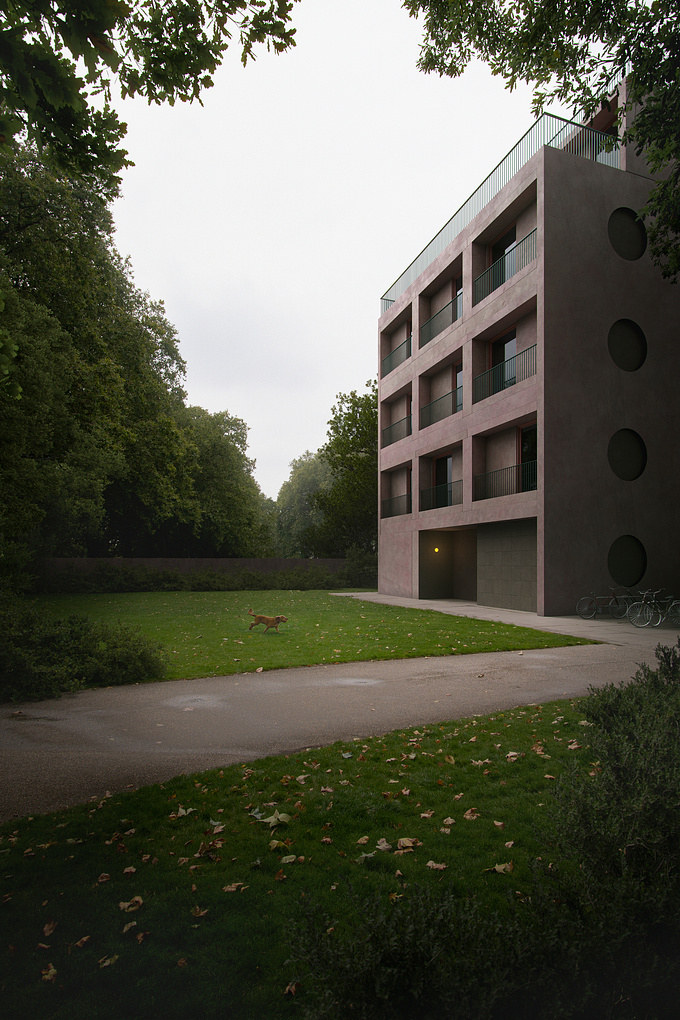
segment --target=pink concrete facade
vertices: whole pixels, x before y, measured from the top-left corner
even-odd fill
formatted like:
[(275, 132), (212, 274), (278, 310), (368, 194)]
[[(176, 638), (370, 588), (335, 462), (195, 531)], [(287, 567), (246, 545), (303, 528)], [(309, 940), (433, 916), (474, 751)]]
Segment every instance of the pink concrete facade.
[(597, 144), (584, 156), (571, 131), (568, 144), (540, 146), (401, 293), (380, 317), (379, 591), (418, 598), (460, 598), (547, 615), (573, 613), (579, 597), (614, 586), (667, 588), (677, 596), (680, 591), (680, 550), (674, 533), (680, 494), (674, 426), (678, 419), (677, 373), (680, 366), (680, 288), (665, 281), (649, 259), (644, 231), (633, 214), (643, 206), (651, 183), (622, 151), (616, 167), (600, 160)]

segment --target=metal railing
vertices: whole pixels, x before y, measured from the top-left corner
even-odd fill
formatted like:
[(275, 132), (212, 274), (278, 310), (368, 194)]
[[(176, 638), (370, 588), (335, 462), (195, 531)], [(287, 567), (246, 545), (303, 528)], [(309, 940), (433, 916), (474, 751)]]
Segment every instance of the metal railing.
[(456, 296), (456, 297), (422, 325), (420, 331), (420, 349), (428, 343), (437, 335), (462, 316), (462, 292)]
[(537, 344), (520, 352), (506, 361), (478, 376), (473, 381), (473, 403), (479, 402), (493, 394), (501, 391), (536, 374), (536, 354)]
[(382, 518), (388, 518), (412, 513), (412, 501), (411, 492), (383, 500), (382, 501)]
[(504, 158), (385, 293), (381, 299), (381, 313), (386, 311), (393, 303), (420, 275), (512, 178), (543, 146), (548, 145), (620, 169), (620, 152), (617, 138), (550, 114), (543, 114), (522, 137)]
[(386, 447), (412, 434), (412, 416), (409, 415), (404, 418), (396, 422), (382, 430), (382, 447)]
[(412, 350), (411, 345), (413, 336), (409, 335), (407, 339), (383, 359), (381, 365), (382, 377), (384, 377), (405, 361), (411, 356)]
[(512, 465), (508, 467), (474, 476), (473, 481), (473, 500), (479, 500), (517, 494), (521, 492), (537, 490), (537, 460), (520, 464)]
[(484, 273), (474, 280), (473, 287), (473, 305), (477, 304), (509, 279), (536, 259), (536, 238), (537, 232), (535, 228), (503, 256), (491, 265)]
[(462, 504), (463, 500), (463, 486), (462, 479), (448, 483), (444, 483), (430, 488), (420, 490), (420, 507), (421, 511), (426, 511), (437, 508), (454, 506)]
[(420, 417), (420, 428), (422, 429), (455, 413), (462, 409), (463, 387), (458, 387), (457, 389), (444, 395), (421, 408)]

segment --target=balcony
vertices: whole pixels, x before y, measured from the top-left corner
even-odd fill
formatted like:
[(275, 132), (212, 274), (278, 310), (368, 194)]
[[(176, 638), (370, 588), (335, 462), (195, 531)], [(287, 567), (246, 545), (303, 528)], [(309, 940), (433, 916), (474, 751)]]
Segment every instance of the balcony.
[(509, 279), (536, 259), (536, 228), (522, 239), (510, 250), (473, 282), (473, 305), (477, 304), (494, 291)]
[(427, 344), (437, 335), (462, 316), (462, 292), (456, 296), (456, 297), (422, 325), (420, 331), (420, 349)]
[(463, 395), (463, 388), (459, 387), (455, 390), (446, 394), (421, 408), (420, 417), (420, 428), (422, 429), (455, 413), (462, 409)]
[(521, 492), (533, 491), (537, 489), (537, 461), (532, 461), (521, 464), (517, 464), (504, 468), (474, 476), (473, 481), (473, 500), (479, 500), (517, 494)]
[(384, 377), (400, 365), (410, 357), (412, 352), (411, 346), (412, 344), (411, 334), (404, 342), (382, 360), (381, 367), (381, 376)]
[(383, 448), (399, 441), (411, 435), (412, 431), (412, 416), (409, 415), (382, 430), (382, 446)]
[(457, 480), (452, 482), (440, 484), (431, 488), (422, 489), (420, 493), (420, 507), (421, 511), (426, 511), (438, 508), (463, 504), (463, 485), (462, 480)]
[(521, 352), (473, 379), (473, 403), (479, 402), (493, 394), (501, 391), (536, 374), (536, 354), (537, 344)]
[(410, 514), (412, 510), (412, 501), (411, 492), (383, 500), (382, 501), (382, 519), (403, 515)]
[(547, 145), (596, 162), (619, 168), (621, 164), (618, 141), (609, 135), (550, 114), (543, 114), (459, 209), (381, 298), (381, 313), (385, 312), (408, 288), (512, 178), (542, 147)]

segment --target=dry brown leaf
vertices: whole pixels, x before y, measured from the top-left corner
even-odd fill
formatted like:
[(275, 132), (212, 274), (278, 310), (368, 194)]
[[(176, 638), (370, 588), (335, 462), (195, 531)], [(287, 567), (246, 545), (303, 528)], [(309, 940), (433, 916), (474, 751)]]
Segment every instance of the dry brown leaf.
[(426, 867), (435, 870), (445, 870), (448, 866), (444, 863), (436, 863), (431, 860), (427, 862)]
[(43, 981), (55, 982), (56, 977), (57, 973), (56, 969), (52, 963), (50, 963), (47, 968), (43, 969), (41, 972)]
[(136, 896), (131, 899), (131, 901), (123, 901), (119, 902), (119, 909), (126, 912), (133, 912), (139, 909), (143, 903), (143, 900), (141, 896)]
[(480, 816), (478, 811), (474, 808), (470, 808), (465, 812), (463, 816), (465, 820), (475, 820)]
[(50, 921), (44, 925), (43, 929), (43, 933), (45, 937), (49, 937), (54, 931), (58, 925), (58, 921)]

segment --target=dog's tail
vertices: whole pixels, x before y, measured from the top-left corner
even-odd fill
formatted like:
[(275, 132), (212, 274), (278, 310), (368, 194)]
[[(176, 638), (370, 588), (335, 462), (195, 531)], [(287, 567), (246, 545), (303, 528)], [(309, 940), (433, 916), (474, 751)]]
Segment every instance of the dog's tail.
[(252, 609), (249, 609), (248, 612), (249, 615), (253, 616), (256, 614), (254, 614)]

